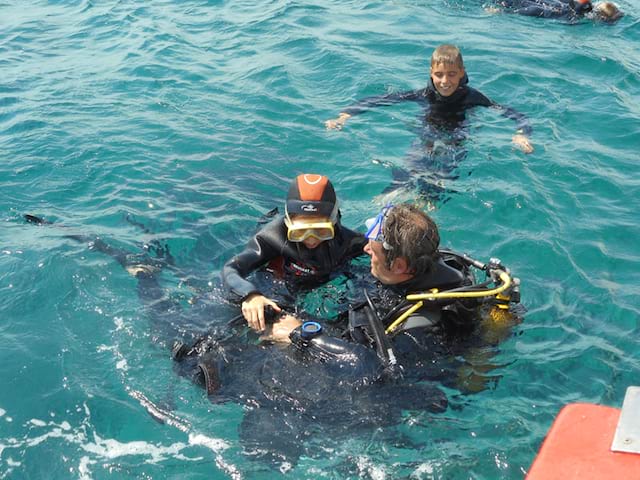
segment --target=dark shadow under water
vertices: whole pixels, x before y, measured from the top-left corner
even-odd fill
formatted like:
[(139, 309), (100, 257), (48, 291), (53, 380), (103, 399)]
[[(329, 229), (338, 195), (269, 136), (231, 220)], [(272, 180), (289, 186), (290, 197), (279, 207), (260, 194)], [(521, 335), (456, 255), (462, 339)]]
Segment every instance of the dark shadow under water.
[(384, 166), (391, 168), (392, 182), (381, 194), (382, 204), (407, 202), (416, 203), (430, 209), (447, 202), (457, 191), (454, 185), (459, 176), (459, 167), (468, 154), (465, 145), (468, 135), (466, 126), (457, 121), (453, 122), (436, 122), (432, 120), (415, 129), (418, 136), (399, 165), (388, 163)]

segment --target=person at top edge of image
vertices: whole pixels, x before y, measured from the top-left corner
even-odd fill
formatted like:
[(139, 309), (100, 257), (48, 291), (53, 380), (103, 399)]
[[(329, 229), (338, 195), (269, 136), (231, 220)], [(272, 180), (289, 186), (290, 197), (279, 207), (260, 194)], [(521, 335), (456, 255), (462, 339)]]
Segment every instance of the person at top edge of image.
[(349, 118), (361, 114), (374, 107), (390, 105), (406, 101), (417, 102), (425, 108), (424, 124), (443, 126), (451, 130), (459, 127), (465, 119), (466, 111), (477, 106), (490, 107), (501, 111), (502, 115), (515, 121), (518, 129), (512, 138), (513, 143), (525, 153), (531, 153), (534, 149), (529, 139), (532, 129), (524, 115), (516, 110), (498, 104), (470, 86), (460, 50), (455, 45), (440, 45), (434, 51), (431, 57), (430, 78), (427, 86), (419, 89), (364, 98), (352, 106), (341, 111), (338, 117), (325, 122), (326, 129), (341, 129)]
[(616, 4), (612, 2), (599, 2), (593, 3), (589, 0), (501, 0), (494, 2), (493, 6), (487, 8), (489, 11), (496, 12), (503, 10), (508, 13), (514, 13), (527, 16), (550, 18), (562, 18), (573, 21), (586, 18), (606, 23), (614, 23), (624, 16), (622, 12)]
[(367, 241), (363, 235), (341, 225), (339, 206), (333, 185), (326, 176), (314, 174), (301, 174), (294, 179), (290, 186), (285, 207), (285, 215), (273, 220), (256, 233), (242, 252), (228, 260), (222, 269), (222, 279), (225, 286), (235, 298), (240, 299), (242, 313), (248, 324), (254, 330), (261, 333), (265, 328), (265, 307), (270, 307), (279, 313), (282, 309), (275, 301), (265, 296), (247, 277), (252, 272), (264, 266), (289, 282), (306, 287), (316, 286), (329, 280), (331, 275), (338, 267), (363, 254), (363, 248)]
[[(430, 217), (416, 206), (405, 204), (385, 207), (377, 217), (368, 221), (367, 244), (364, 251), (371, 257), (370, 274), (380, 283), (379, 288), (369, 302), (354, 306), (348, 315), (348, 320), (341, 337), (349, 343), (362, 344), (373, 347), (378, 340), (372, 332), (368, 316), (372, 313), (381, 320), (397, 360), (409, 377), (414, 373), (420, 376), (420, 369), (429, 367), (431, 363), (428, 359), (438, 355), (442, 339), (466, 337), (481, 324), (478, 319), (480, 302), (473, 298), (461, 298), (444, 305), (427, 301), (417, 307), (406, 298), (409, 294), (458, 289), (470, 286), (474, 281), (468, 270), (453, 253), (439, 250), (440, 237), (437, 226)], [(292, 315), (286, 314), (269, 328), (263, 339), (279, 342), (295, 341), (300, 335), (301, 320)], [(494, 324), (483, 324), (489, 328), (483, 335), (494, 342), (505, 335), (513, 324), (504, 317), (505, 321)], [(519, 302), (519, 294), (513, 291), (503, 298), (508, 302)], [(406, 318), (401, 318), (408, 311)]]

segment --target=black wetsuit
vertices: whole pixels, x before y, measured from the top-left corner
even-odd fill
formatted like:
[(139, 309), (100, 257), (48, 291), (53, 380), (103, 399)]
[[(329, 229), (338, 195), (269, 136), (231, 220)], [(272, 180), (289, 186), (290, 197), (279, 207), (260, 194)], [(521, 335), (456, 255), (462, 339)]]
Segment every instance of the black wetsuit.
[(339, 267), (346, 267), (350, 260), (363, 254), (363, 249), (367, 242), (366, 238), (361, 234), (344, 227), (338, 222), (335, 228), (335, 238), (323, 242), (314, 249), (308, 249), (301, 243), (287, 241), (287, 228), (284, 222), (284, 218), (280, 217), (273, 220), (263, 227), (248, 243), (243, 251), (229, 260), (224, 266), (222, 272), (223, 282), (234, 298), (241, 301), (253, 293), (260, 293), (260, 289), (245, 278), (252, 272), (265, 266), (278, 277), (284, 278), (290, 288), (311, 288), (326, 282), (339, 271)]
[[(398, 362), (402, 367), (405, 376), (413, 381), (432, 380), (441, 374), (433, 371), (433, 366), (439, 358), (450, 354), (451, 339), (468, 336), (476, 327), (478, 315), (478, 304), (475, 300), (465, 301), (449, 301), (446, 305), (436, 302), (426, 301), (424, 306), (413, 313), (391, 333), (387, 337), (390, 345)], [(381, 286), (372, 298), (372, 304), (383, 328), (387, 328), (405, 311), (414, 304), (406, 300), (407, 295), (413, 293), (423, 293), (435, 288), (441, 291), (467, 286), (474, 284), (474, 277), (467, 267), (454, 255), (443, 253), (435, 263), (431, 272), (403, 283), (389, 286)], [(352, 341), (376, 348), (376, 339), (366, 312), (370, 308), (367, 301), (349, 312), (349, 325), (346, 337)]]
[(419, 195), (431, 202), (443, 200), (444, 189), (441, 183), (458, 178), (454, 172), (459, 163), (466, 155), (463, 143), (467, 136), (465, 124), (467, 110), (477, 107), (489, 107), (499, 110), (503, 116), (515, 121), (519, 132), (530, 136), (532, 129), (525, 115), (509, 107), (505, 107), (494, 102), (477, 90), (468, 86), (468, 77), (465, 73), (456, 91), (452, 95), (445, 97), (439, 94), (430, 77), (427, 88), (364, 98), (342, 112), (354, 116), (379, 106), (387, 106), (408, 101), (415, 102), (424, 108), (419, 141), (412, 147), (406, 158), (404, 167), (393, 167), (393, 184), (387, 191), (402, 188), (416, 189)]
[[(291, 375), (299, 367), (311, 375), (333, 377), (336, 382), (349, 385), (349, 391), (375, 383), (384, 383), (388, 380), (398, 380), (392, 372), (386, 371), (390, 366), (381, 349), (368, 311), (370, 303), (362, 302), (343, 315), (342, 322), (324, 322), (325, 332), (307, 341), (303, 337), (299, 327), (290, 334), (292, 345), (278, 351), (278, 370), (288, 363)], [(434, 341), (439, 344), (449, 338), (472, 332), (476, 320), (478, 303), (474, 300), (466, 302), (458, 300), (442, 303), (426, 302), (424, 307), (415, 312), (389, 336), (390, 345), (403, 372), (402, 376), (413, 381), (431, 380), (428, 372), (421, 370), (425, 364), (431, 364), (434, 357), (442, 353), (441, 349), (434, 349)], [(404, 311), (413, 304), (406, 301), (406, 294), (427, 292), (432, 289), (445, 290), (468, 286), (475, 282), (473, 275), (457, 255), (443, 252), (429, 273), (401, 284), (386, 286), (379, 283), (372, 299), (373, 306), (383, 328), (387, 327)], [(176, 358), (182, 361), (191, 357), (192, 368), (197, 361), (205, 372), (211, 367), (209, 382), (206, 386), (209, 393), (223, 398), (240, 393), (235, 390), (237, 371), (246, 371), (250, 369), (242, 358), (256, 348), (235, 336), (222, 342), (210, 337), (203, 338), (200, 343), (189, 347), (182, 346)], [(263, 376), (265, 360), (254, 362)], [(287, 387), (281, 383), (278, 388), (282, 394)], [(299, 390), (297, 382), (293, 387)]]
[(494, 102), (477, 90), (468, 86), (468, 77), (465, 73), (456, 91), (452, 95), (445, 97), (439, 94), (431, 78), (427, 87), (421, 89), (370, 97), (360, 100), (354, 105), (341, 111), (352, 116), (360, 114), (374, 107), (391, 105), (406, 101), (411, 101), (420, 104), (425, 110), (423, 121), (423, 126), (431, 131), (433, 128), (451, 131), (455, 130), (463, 126), (466, 111), (477, 106), (495, 108), (501, 111), (502, 115), (515, 121), (519, 131), (526, 135), (531, 135), (532, 129), (524, 115), (512, 108), (502, 106)]
[(548, 18), (563, 18), (571, 20), (579, 19), (588, 13), (592, 11), (592, 4), (589, 2), (583, 4), (573, 0), (502, 0), (497, 2), (498, 5), (505, 8), (507, 12), (520, 14), (521, 15)]

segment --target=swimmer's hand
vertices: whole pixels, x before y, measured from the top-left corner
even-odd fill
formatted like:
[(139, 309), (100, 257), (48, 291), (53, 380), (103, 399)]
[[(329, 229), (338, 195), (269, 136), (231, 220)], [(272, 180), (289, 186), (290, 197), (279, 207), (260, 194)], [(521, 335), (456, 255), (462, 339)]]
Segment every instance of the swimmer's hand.
[(534, 148), (527, 136), (523, 134), (517, 133), (512, 137), (512, 141), (514, 145), (516, 145), (519, 149), (528, 154), (533, 152)]
[(325, 125), (327, 130), (331, 130), (333, 129), (337, 130), (341, 130), (344, 125), (351, 115), (344, 113), (340, 113), (336, 119), (332, 119), (325, 121)]
[(270, 306), (277, 313), (281, 312), (281, 308), (273, 301), (257, 293), (255, 293), (248, 296), (242, 303), (241, 307), (242, 313), (250, 328), (259, 333), (264, 331), (266, 326), (265, 317), (265, 307)]
[(302, 322), (295, 317), (287, 314), (283, 316), (276, 322), (267, 326), (266, 330), (263, 335), (260, 336), (260, 340), (264, 341), (282, 343), (290, 343), (291, 341), (289, 335), (294, 329), (300, 326)]

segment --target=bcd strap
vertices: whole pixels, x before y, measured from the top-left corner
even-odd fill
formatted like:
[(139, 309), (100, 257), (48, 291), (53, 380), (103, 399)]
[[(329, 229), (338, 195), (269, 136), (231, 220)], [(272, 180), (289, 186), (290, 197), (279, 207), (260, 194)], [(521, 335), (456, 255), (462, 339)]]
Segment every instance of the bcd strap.
[(206, 391), (208, 396), (212, 395), (218, 391), (221, 385), (220, 380), (217, 369), (215, 366), (201, 362), (197, 365), (203, 374)]

